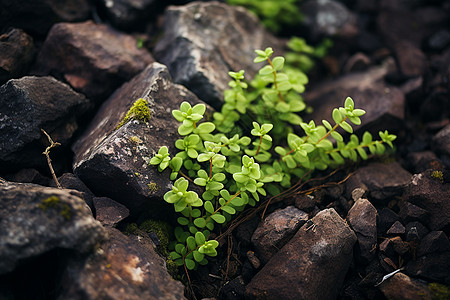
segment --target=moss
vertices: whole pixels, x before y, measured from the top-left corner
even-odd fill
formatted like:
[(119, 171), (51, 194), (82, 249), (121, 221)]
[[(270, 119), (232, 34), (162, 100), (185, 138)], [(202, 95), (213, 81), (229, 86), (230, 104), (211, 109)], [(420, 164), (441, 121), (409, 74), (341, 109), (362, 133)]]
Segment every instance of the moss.
[(59, 214), (66, 220), (70, 220), (72, 216), (72, 212), (70, 207), (67, 203), (62, 203), (59, 197), (55, 196), (51, 196), (47, 198), (42, 200), (38, 205), (37, 203), (37, 207), (41, 208), (43, 211), (47, 211), (47, 209), (54, 209), (59, 210)]
[(436, 170), (431, 173), (431, 177), (432, 177), (439, 180), (443, 183), (444, 179), (443, 181), (443, 173), (442, 171), (438, 171)]
[(159, 189), (156, 183), (155, 182), (151, 182), (147, 185), (148, 187), (151, 192), (155, 192)]
[(150, 119), (150, 111), (148, 107), (148, 103), (145, 99), (141, 98), (137, 99), (139, 100), (136, 100), (125, 116), (122, 120), (118, 125), (116, 129), (118, 129), (122, 126), (128, 122), (133, 119), (136, 120), (143, 122), (148, 122)]
[(131, 136), (129, 139), (130, 141), (137, 144), (141, 144), (143, 142), (139, 137), (135, 136)]
[(139, 229), (136, 223), (131, 223), (127, 225), (125, 229), (125, 234), (129, 235), (133, 235), (137, 233), (138, 229)]
[(450, 299), (450, 288), (447, 286), (442, 284), (436, 283), (430, 283), (428, 286), (429, 291), (430, 289), (432, 299), (435, 300), (441, 300)]
[(158, 252), (165, 257), (168, 257), (169, 255), (168, 247), (170, 239), (169, 238), (169, 232), (171, 232), (171, 226), (167, 223), (163, 221), (149, 219), (145, 221), (140, 225), (140, 229), (148, 233), (152, 233), (156, 234), (158, 238), (160, 243), (157, 247)]

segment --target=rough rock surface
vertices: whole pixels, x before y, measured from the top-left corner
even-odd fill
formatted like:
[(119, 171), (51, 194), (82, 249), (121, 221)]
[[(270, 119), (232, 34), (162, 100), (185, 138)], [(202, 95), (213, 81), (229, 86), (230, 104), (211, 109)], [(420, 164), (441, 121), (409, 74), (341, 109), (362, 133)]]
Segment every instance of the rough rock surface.
[(54, 140), (65, 145), (78, 127), (77, 119), (85, 110), (88, 104), (86, 97), (73, 91), (69, 86), (49, 76), (43, 77), (28, 76), (17, 79), (12, 79), (0, 87), (0, 168), (3, 172), (7, 169), (18, 168), (22, 166), (43, 166), (46, 162), (42, 153), (49, 144), (47, 138), (42, 134), (41, 129), (45, 130)]
[(448, 197), (450, 189), (450, 184), (441, 182), (438, 178), (431, 177), (431, 170), (426, 171), (426, 172), (414, 175), (410, 183), (405, 190), (404, 199), (429, 212), (430, 216), (429, 221), (427, 225), (430, 230), (442, 230), (446, 231), (450, 230), (450, 202)]
[[(133, 212), (139, 213), (143, 207), (152, 208), (156, 217), (168, 216), (164, 213), (158, 216), (159, 212), (165, 211), (169, 206), (161, 199), (170, 187), (169, 177), (167, 173), (161, 174), (156, 167), (147, 165), (150, 159), (162, 146), (167, 145), (172, 152), (175, 140), (179, 138), (177, 131), (179, 124), (173, 117), (171, 113), (172, 109), (179, 109), (180, 102), (187, 101), (193, 104), (200, 102), (196, 96), (180, 85), (173, 84), (166, 67), (158, 63), (153, 63), (132, 80), (124, 85), (111, 96), (102, 106), (84, 134), (75, 144), (73, 148), (75, 155), (74, 168), (75, 172), (95, 194), (102, 196), (106, 196), (123, 204)], [(116, 128), (131, 106), (139, 97), (147, 100), (151, 116), (149, 123), (141, 123), (137, 121), (131, 121), (116, 130)]]
[(366, 199), (358, 199), (347, 214), (347, 221), (356, 234), (358, 241), (358, 257), (360, 257), (365, 264), (369, 262), (376, 256), (377, 236), (377, 212), (375, 207)]
[(355, 234), (345, 222), (333, 209), (327, 209), (320, 212), (308, 222), (301, 227), (296, 234), (261, 270), (246, 287), (246, 296), (252, 299), (334, 299), (337, 295), (352, 260), (353, 246), (357, 239)]
[(428, 285), (422, 281), (415, 279), (411, 278), (403, 273), (397, 273), (392, 277), (387, 280), (380, 285), (380, 288), (386, 298), (390, 300), (399, 299), (409, 300), (418, 299), (432, 299), (430, 290), (428, 289)]
[(347, 194), (356, 188), (361, 188), (367, 191), (370, 199), (377, 201), (381, 201), (394, 196), (400, 196), (406, 186), (410, 183), (411, 175), (409, 172), (402, 168), (400, 164), (396, 162), (392, 163), (380, 163), (376, 162), (360, 168), (346, 181), (346, 188)]
[(93, 200), (96, 212), (96, 219), (101, 222), (105, 226), (114, 226), (122, 220), (129, 216), (129, 210), (124, 206), (109, 198), (105, 197), (94, 197)]
[(292, 206), (287, 207), (276, 211), (267, 216), (254, 232), (251, 239), (252, 243), (256, 250), (258, 257), (264, 264), (268, 262), (273, 255), (286, 244), (286, 243), (308, 219), (308, 214)]
[(450, 136), (450, 125), (448, 125), (445, 127), (436, 134), (433, 138), (433, 145), (437, 152), (445, 155), (450, 158), (450, 142), (449, 144)]
[(47, 32), (54, 23), (61, 22), (68, 22), (81, 21), (87, 19), (90, 13), (89, 0), (49, 0), (23, 1), (0, 0), (0, 28), (6, 28), (10, 26), (23, 29), (35, 33), (43, 35), (47, 33)]
[(11, 28), (7, 32), (0, 35), (0, 85), (12, 78), (19, 78), (25, 74), (30, 65), (35, 53), (34, 45), (32, 37), (30, 36), (21, 29)]
[(0, 237), (0, 275), (13, 270), (17, 264), (27, 259), (33, 258), (55, 249), (60, 248), (74, 250), (81, 252), (89, 252), (104, 236), (104, 231), (99, 222), (95, 221), (85, 203), (76, 191), (44, 187), (32, 184), (13, 183), (0, 181)]
[(167, 65), (173, 77), (175, 82), (186, 86), (201, 99), (217, 109), (223, 99), (223, 91), (228, 88), (229, 77), (227, 72), (232, 71), (246, 70), (247, 78), (251, 78), (259, 68), (253, 61), (255, 49), (264, 49), (269, 46), (280, 49), (276, 40), (264, 29), (255, 16), (241, 7), (233, 7), (214, 1), (212, 2), (195, 2), (179, 7), (172, 6), (167, 9), (164, 18), (164, 33), (161, 39), (156, 45), (154, 54), (158, 61)]
[(98, 248), (96, 252), (85, 259), (72, 259), (64, 275), (62, 285), (63, 292), (59, 299), (74, 299), (87, 300), (106, 299), (117, 300), (128, 299), (132, 300), (151, 299), (163, 299), (172, 300), (184, 299), (184, 287), (182, 283), (171, 278), (166, 269), (164, 260), (155, 252), (153, 244), (148, 236), (126, 236), (114, 228), (108, 228), (107, 232), (109, 237), (107, 241)]
[(361, 117), (362, 125), (354, 126), (354, 130), (358, 130), (362, 132), (369, 129), (377, 136), (379, 130), (397, 131), (403, 126), (405, 99), (404, 95), (399, 88), (386, 84), (382, 79), (392, 68), (391, 63), (386, 63), (385, 65), (374, 67), (364, 72), (351, 73), (336, 80), (325, 82), (313, 88), (305, 93), (305, 101), (314, 108), (314, 112), (307, 117), (315, 121), (315, 124), (321, 124), (321, 120), (330, 120), (333, 108), (343, 106), (346, 98), (351, 96), (355, 103), (355, 107), (365, 110), (366, 114)]
[(83, 93), (91, 100), (103, 100), (119, 86), (140, 72), (149, 64), (154, 61), (151, 55), (144, 49), (138, 49), (136, 38), (117, 31), (103, 24), (96, 24), (91, 21), (80, 23), (59, 23), (54, 25), (48, 35), (37, 58), (36, 69), (37, 74), (44, 75), (50, 74), (63, 78), (76, 90)]
[(100, 8), (104, 13), (107, 18), (115, 27), (126, 30), (138, 27), (139, 28), (144, 28), (146, 23), (146, 18), (148, 18), (155, 9), (155, 5), (159, 2), (155, 0), (118, 0), (112, 1), (106, 0), (102, 0), (98, 2)]
[(421, 241), (420, 245), (417, 249), (417, 256), (421, 256), (435, 252), (439, 252), (450, 251), (450, 242), (448, 238), (443, 231), (432, 231), (426, 235)]

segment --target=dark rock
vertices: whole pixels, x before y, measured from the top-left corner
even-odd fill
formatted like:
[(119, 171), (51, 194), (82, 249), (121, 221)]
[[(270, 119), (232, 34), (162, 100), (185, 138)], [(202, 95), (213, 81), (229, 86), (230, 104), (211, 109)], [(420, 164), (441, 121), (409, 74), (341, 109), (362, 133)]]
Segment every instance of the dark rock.
[(375, 257), (377, 242), (377, 212), (374, 206), (366, 199), (358, 199), (349, 211), (346, 219), (350, 226), (356, 234), (358, 242), (357, 253), (357, 257), (364, 263), (368, 263)]
[(450, 45), (450, 31), (446, 29), (441, 29), (430, 36), (427, 41), (427, 45), (429, 49), (436, 51), (441, 51), (445, 49), (446, 47)]
[(400, 255), (403, 255), (410, 251), (410, 247), (409, 243), (406, 242), (401, 239), (402, 238), (397, 236), (390, 239), (391, 243), (392, 241), (394, 251)]
[(360, 52), (358, 52), (349, 58), (346, 62), (343, 68), (344, 73), (359, 72), (366, 70), (369, 67), (370, 63), (370, 58), (366, 55)]
[(251, 264), (254, 269), (259, 269), (261, 266), (261, 262), (257, 256), (256, 256), (254, 251), (249, 250), (246, 254), (248, 260)]
[(42, 128), (57, 142), (66, 145), (78, 127), (77, 119), (84, 111), (89, 101), (82, 95), (75, 92), (67, 85), (51, 77), (37, 77), (32, 76), (19, 79), (12, 79), (0, 87), (0, 168), (4, 172), (24, 166), (28, 167), (43, 166), (47, 163), (42, 153), (49, 144), (47, 138), (41, 133)]
[(124, 219), (129, 216), (129, 210), (124, 206), (109, 198), (105, 197), (94, 197), (93, 201), (96, 211), (96, 219), (105, 226), (114, 226), (118, 223)]
[(300, 7), (303, 17), (302, 23), (306, 28), (310, 38), (317, 41), (321, 38), (326, 37), (337, 36), (349, 38), (356, 36), (358, 29), (356, 25), (356, 16), (341, 3), (337, 1), (329, 0), (321, 1), (313, 0), (302, 2)]
[[(379, 262), (384, 271), (384, 273), (390, 273), (398, 269), (398, 263), (397, 261), (395, 262), (389, 257), (381, 253), (379, 253)], [(394, 250), (393, 258), (399, 257), (399, 256)]]
[(158, 1), (154, 0), (118, 0), (112, 1), (106, 0), (98, 1), (100, 10), (105, 14), (107, 19), (116, 27), (122, 29), (127, 30), (135, 28), (144, 28), (149, 18), (155, 10)]
[(309, 213), (310, 212), (314, 209), (316, 204), (315, 201), (315, 197), (311, 195), (298, 195), (297, 197), (296, 195), (294, 202), (296, 207), (301, 210)]
[(450, 284), (450, 251), (444, 252), (437, 252), (433, 253), (420, 257), (416, 260), (409, 261), (405, 267), (405, 273), (410, 276), (423, 278), (425, 280), (442, 282), (446, 284)]
[(425, 171), (428, 169), (433, 168), (436, 164), (440, 164), (439, 160), (435, 153), (431, 151), (424, 151), (420, 152), (412, 152), (407, 155), (406, 159), (413, 173), (420, 173)]
[(411, 182), (405, 190), (404, 199), (428, 211), (430, 215), (429, 223), (427, 223), (428, 228), (432, 230), (444, 230), (442, 231), (450, 230), (450, 202), (448, 201), (448, 197), (450, 189), (450, 183), (442, 183), (439, 179), (431, 177), (431, 170), (426, 171), (426, 172), (414, 175)]
[(405, 299), (432, 299), (430, 290), (428, 289), (428, 285), (424, 282), (420, 280), (412, 278), (402, 273), (398, 273), (393, 276), (381, 284), (380, 288), (384, 295), (388, 300)]
[(283, 209), (277, 210), (265, 218), (252, 235), (251, 241), (259, 257), (263, 264), (267, 263), (274, 254), (286, 244), (289, 240), (308, 219), (308, 214), (292, 206), (289, 206)]
[(34, 57), (35, 51), (32, 37), (27, 34), (21, 29), (11, 28), (7, 32), (0, 35), (0, 85), (12, 78), (18, 78), (24, 75), (27, 71)]
[(89, 17), (91, 8), (90, 8), (88, 0), (39, 0), (28, 2), (5, 0), (1, 0), (0, 3), (0, 28), (12, 27), (21, 28), (27, 31), (43, 35), (45, 35), (53, 24), (59, 22), (72, 22), (85, 20)]
[[(110, 97), (102, 106), (85, 132), (73, 147), (75, 155), (74, 166), (74, 172), (96, 195), (108, 197), (123, 204), (133, 213), (141, 213), (146, 209), (151, 208), (153, 217), (169, 216), (166, 212), (169, 206), (162, 198), (171, 185), (167, 171), (162, 174), (153, 166), (148, 165), (149, 161), (161, 146), (167, 145), (173, 155), (175, 140), (179, 138), (177, 131), (179, 124), (172, 116), (171, 111), (178, 108), (182, 101), (186, 101), (195, 104), (200, 102), (195, 96), (185, 88), (179, 85), (173, 84), (166, 67), (158, 63), (153, 63), (131, 81), (125, 84)], [(139, 97), (147, 100), (151, 115), (149, 123), (131, 121), (116, 130), (118, 125), (132, 105)]]
[(85, 203), (76, 191), (44, 187), (32, 184), (24, 184), (8, 182), (0, 182), (0, 197), (2, 201), (0, 207), (0, 240), (1, 244), (0, 251), (0, 274), (10, 272), (19, 264), (27, 260), (58, 248), (69, 249), (84, 253), (91, 251), (96, 244), (104, 237), (104, 231), (101, 225), (93, 219), (91, 214)]
[(401, 235), (405, 234), (405, 227), (398, 221), (396, 221), (389, 229), (387, 232), (387, 234), (392, 236), (393, 235)]
[(389, 257), (393, 257), (394, 255), (394, 244), (391, 239), (387, 238), (382, 241), (379, 246), (379, 250)]
[(264, 49), (269, 46), (277, 50), (283, 48), (278, 43), (262, 26), (256, 17), (241, 7), (233, 7), (217, 2), (194, 2), (183, 6), (169, 6), (164, 16), (164, 34), (156, 45), (154, 54), (158, 61), (167, 65), (176, 83), (184, 85), (196, 94), (199, 98), (218, 109), (223, 99), (223, 91), (229, 88), (228, 83), (230, 79), (228, 71), (246, 70), (247, 78), (252, 78), (260, 67), (253, 63), (255, 49)]
[[(93, 201), (94, 195), (89, 189), (77, 176), (72, 173), (65, 173), (59, 177), (58, 176), (58, 180), (60, 184), (63, 188), (76, 190), (82, 193), (83, 197), (83, 198), (88, 205), (90, 207), (93, 214), (95, 217), (95, 207)], [(56, 188), (56, 183), (52, 182), (51, 186)]]
[(352, 127), (359, 132), (369, 130), (375, 134), (380, 130), (396, 131), (403, 127), (404, 111), (405, 100), (404, 95), (398, 88), (386, 84), (382, 79), (388, 72), (390, 68), (388, 64), (383, 66), (371, 68), (367, 71), (349, 74), (332, 81), (327, 81), (316, 86), (305, 93), (305, 102), (315, 110), (307, 117), (314, 120), (315, 124), (321, 124), (322, 120), (330, 120), (334, 108), (343, 106), (346, 98), (350, 95), (355, 103), (355, 107), (363, 109), (367, 112), (361, 117), (362, 125)]
[(424, 223), (428, 223), (427, 222), (429, 218), (429, 215), (427, 211), (409, 202), (405, 202), (403, 206), (402, 206), (400, 210), (399, 215), (405, 223), (411, 222), (414, 221), (419, 221)]
[(102, 100), (122, 84), (140, 72), (149, 64), (154, 61), (151, 55), (144, 49), (138, 49), (136, 38), (116, 31), (106, 25), (96, 24), (91, 21), (80, 23), (60, 23), (53, 26), (46, 39), (38, 56), (35, 68), (38, 74), (51, 74), (63, 78), (76, 90), (83, 93), (91, 100)]
[(427, 67), (427, 59), (424, 53), (417, 47), (413, 43), (406, 41), (402, 40), (394, 44), (394, 49), (399, 69), (403, 75), (410, 77), (419, 76), (423, 75)]
[(32, 183), (44, 186), (49, 186), (50, 182), (50, 179), (46, 176), (45, 176), (37, 170), (33, 169), (26, 168), (18, 171), (18, 172), (8, 176), (5, 176), (6, 179), (10, 181), (24, 183)]
[[(369, 199), (379, 202), (388, 199), (388, 198), (401, 195), (404, 189), (409, 183), (411, 178), (411, 174), (401, 167), (399, 163), (395, 162), (391, 163), (381, 163), (375, 162), (367, 165), (356, 170), (354, 174), (346, 181), (346, 190), (348, 194), (356, 188), (362, 188), (368, 192)], [(351, 195), (347, 195), (348, 199)]]
[(415, 221), (413, 222), (407, 223), (405, 227), (406, 237), (406, 241), (412, 241), (416, 242), (420, 240), (425, 237), (428, 233), (429, 231), (422, 223)]
[(253, 217), (241, 224), (236, 228), (235, 233), (236, 237), (242, 245), (246, 247), (250, 247), (251, 245), (251, 240), (252, 236), (259, 224), (261, 220), (261, 219), (257, 217)]
[(352, 259), (353, 246), (357, 239), (355, 234), (333, 209), (327, 209), (318, 213), (312, 220), (301, 227), (296, 234), (263, 268), (246, 287), (246, 297), (253, 299), (334, 299), (338, 294)]
[(450, 251), (450, 242), (448, 238), (443, 231), (432, 231), (425, 236), (421, 241), (416, 253), (418, 257), (420, 257), (432, 253), (437, 252), (441, 252)]
[(393, 211), (390, 209), (386, 207), (385, 207), (377, 212), (379, 217), (378, 220), (378, 231), (381, 235), (385, 234), (390, 227), (397, 221), (400, 221), (400, 217)]
[(445, 127), (436, 134), (433, 138), (433, 146), (436, 151), (447, 156), (450, 156), (450, 125), (448, 125)]
[(153, 242), (145, 235), (127, 237), (114, 228), (107, 228), (109, 239), (101, 245), (95, 253), (86, 258), (72, 259), (63, 277), (61, 299), (81, 299), (85, 300), (104, 299), (128, 299), (132, 300), (143, 299), (185, 299), (183, 284), (171, 278), (166, 269), (164, 260), (155, 252)]

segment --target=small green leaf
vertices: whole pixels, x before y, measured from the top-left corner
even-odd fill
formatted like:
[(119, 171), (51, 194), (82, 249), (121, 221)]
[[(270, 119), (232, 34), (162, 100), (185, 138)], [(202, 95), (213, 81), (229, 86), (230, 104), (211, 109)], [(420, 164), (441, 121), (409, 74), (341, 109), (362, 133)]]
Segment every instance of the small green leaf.
[(193, 252), (193, 256), (195, 260), (196, 261), (200, 263), (200, 262), (204, 259), (205, 255), (201, 253), (196, 250), (194, 251)]
[(213, 204), (209, 201), (205, 201), (204, 206), (205, 210), (209, 213), (212, 214), (214, 213), (214, 209)]
[(285, 60), (284, 57), (278, 56), (274, 58), (273, 57), (272, 63), (274, 67), (274, 69), (278, 71), (282, 69), (284, 65)]
[(343, 122), (338, 125), (346, 131), (350, 133), (353, 133), (353, 127), (352, 129), (351, 125), (344, 121), (345, 122)]
[(198, 218), (194, 219), (194, 225), (200, 228), (204, 228), (206, 226), (206, 222), (204, 218)]
[(267, 65), (265, 66), (259, 70), (259, 74), (262, 75), (266, 75), (270, 74), (274, 72), (274, 69), (269, 65)]
[(332, 113), (332, 117), (336, 124), (340, 123), (341, 121), (342, 123), (343, 117), (344, 116), (342, 116), (340, 111), (336, 108), (335, 108)]
[(195, 268), (195, 262), (192, 260), (187, 258), (186, 257), (185, 262), (187, 269), (192, 270)]
[(211, 218), (216, 222), (220, 224), (224, 223), (226, 220), (226, 218), (224, 216), (217, 213), (213, 215), (211, 215)]
[(195, 240), (198, 246), (200, 246), (204, 244), (205, 244), (205, 237), (202, 232), (197, 232), (195, 235)]
[(183, 217), (179, 217), (177, 220), (180, 225), (187, 225), (189, 222), (189, 220)]
[(195, 241), (195, 238), (191, 236), (190, 236), (186, 239), (186, 243), (187, 245), (189, 250), (193, 250), (195, 249), (197, 245)]
[(236, 211), (233, 207), (226, 205), (228, 206), (222, 206), (221, 209), (225, 212), (226, 212), (230, 214), (235, 214), (236, 212)]

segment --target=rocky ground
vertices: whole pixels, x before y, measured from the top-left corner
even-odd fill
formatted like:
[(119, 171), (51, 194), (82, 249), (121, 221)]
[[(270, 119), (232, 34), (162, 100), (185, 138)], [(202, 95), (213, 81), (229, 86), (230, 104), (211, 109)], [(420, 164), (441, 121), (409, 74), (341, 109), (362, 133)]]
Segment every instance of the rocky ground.
[[(297, 28), (286, 28), (283, 35), (275, 36), (264, 29), (256, 17), (244, 9), (217, 2), (163, 1), (153, 0), (127, 1), (52, 1), (37, 0), (29, 3), (0, 1), (0, 299), (225, 299), (450, 299), (450, 82), (450, 1), (355, 0), (351, 1), (303, 1), (304, 24)], [(330, 118), (331, 110), (350, 96), (367, 112), (356, 132), (388, 130), (398, 136), (395, 153), (356, 165), (352, 164), (337, 172), (317, 174), (317, 180), (306, 183), (299, 192), (269, 205), (262, 221), (262, 209), (250, 210), (234, 222), (220, 237), (219, 255), (190, 275), (191, 284), (186, 288), (168, 274), (165, 260), (157, 253), (161, 242), (152, 228), (124, 233), (127, 224), (141, 224), (148, 219), (173, 222), (172, 208), (161, 199), (170, 186), (169, 176), (148, 165), (149, 160), (162, 145), (172, 145), (178, 136), (171, 113), (181, 102), (206, 103), (210, 111), (220, 107), (228, 80), (227, 71), (244, 69), (251, 77), (258, 69), (253, 63), (254, 50), (271, 46), (279, 53), (284, 53), (286, 37), (294, 32), (314, 43), (325, 37), (333, 38), (334, 46), (309, 74), (310, 82), (304, 97), (314, 111), (306, 117), (317, 121)], [(149, 123), (129, 122), (117, 129), (118, 125), (137, 98), (147, 99), (151, 115)], [(43, 153), (50, 142), (40, 129), (44, 129), (59, 146), (50, 150), (52, 164), (63, 188), (56, 188)], [(385, 281), (382, 277), (395, 271), (400, 271)]]

